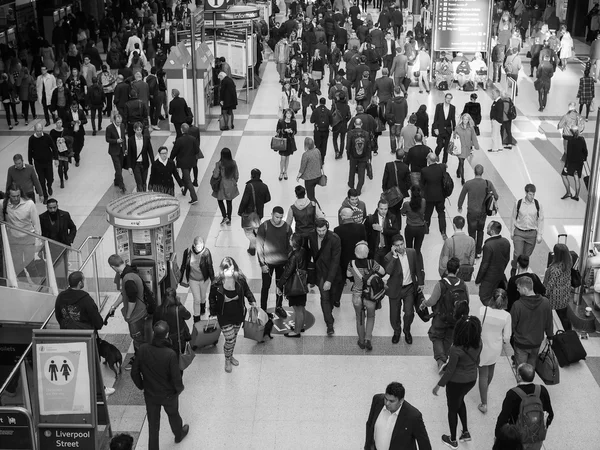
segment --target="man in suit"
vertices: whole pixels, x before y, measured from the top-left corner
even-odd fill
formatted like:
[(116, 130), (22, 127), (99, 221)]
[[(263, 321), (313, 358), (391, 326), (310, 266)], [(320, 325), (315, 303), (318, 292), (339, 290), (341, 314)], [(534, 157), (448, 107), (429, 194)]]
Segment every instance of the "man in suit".
[(438, 216), (439, 228), (443, 239), (447, 240), (446, 229), (445, 206), (445, 199), (442, 187), (443, 175), (446, 170), (446, 164), (439, 164), (439, 157), (431, 152), (427, 157), (428, 166), (421, 170), (421, 182), (423, 186), (423, 195), (426, 201), (425, 220), (429, 227), (434, 207)]
[(187, 119), (187, 111), (188, 107), (185, 99), (180, 97), (180, 91), (176, 89), (172, 89), (171, 93), (173, 98), (169, 104), (169, 114), (174, 127), (176, 132), (176, 139), (180, 138), (183, 135), (182, 130), (182, 124), (186, 123)]
[[(382, 191), (384, 192), (395, 186), (399, 188), (404, 198), (408, 197), (408, 191), (411, 185), (410, 178), (410, 171), (408, 165), (403, 162), (405, 152), (401, 149), (397, 149), (396, 154), (396, 160), (386, 163), (382, 181)], [(402, 223), (400, 213), (400, 209), (402, 206), (402, 198), (398, 203), (390, 207), (390, 210), (395, 214), (398, 219), (399, 227), (402, 228)]]
[[(414, 318), (414, 302), (418, 289), (422, 289), (424, 282), (424, 272), (421, 259), (413, 248), (407, 248), (402, 235), (398, 234), (392, 237), (392, 249), (385, 257), (383, 266), (388, 276), (386, 293), (390, 303), (390, 323), (394, 331), (391, 343), (398, 344), (403, 329), (406, 343), (410, 345), (413, 341), (410, 328)], [(401, 314), (401, 305), (403, 301), (403, 307), (404, 315), (404, 326), (402, 327)]]
[(125, 106), (129, 99), (129, 92), (130, 88), (129, 84), (125, 82), (123, 75), (117, 75), (117, 83), (114, 90), (114, 103), (118, 111), (121, 116), (125, 113)]
[(487, 306), (494, 290), (499, 287), (505, 287), (506, 283), (505, 270), (510, 260), (510, 242), (505, 238), (500, 235), (503, 226), (498, 221), (493, 221), (488, 224), (487, 233), (490, 237), (486, 241), (483, 247), (483, 255), (482, 260), (475, 282), (479, 287), (479, 296), (483, 304)]
[(385, 107), (388, 101), (393, 97), (394, 91), (394, 83), (392, 79), (388, 76), (390, 71), (385, 66), (382, 70), (382, 75), (380, 78), (376, 79), (374, 84), (373, 95), (378, 95), (379, 99), (379, 117), (385, 117), (386, 112)]
[(124, 159), (127, 154), (126, 129), (125, 125), (122, 122), (122, 118), (120, 114), (116, 114), (114, 117), (114, 122), (107, 127), (105, 137), (106, 141), (109, 145), (108, 148), (108, 152), (112, 160), (115, 172), (114, 181), (114, 185), (121, 189), (122, 193), (126, 193), (122, 174)]
[(388, 385), (384, 394), (376, 394), (373, 398), (366, 426), (366, 438), (364, 450), (388, 450), (397, 449), (416, 450), (418, 444), (419, 450), (431, 450), (431, 446), (421, 412), (404, 400), (405, 394), (405, 387), (400, 382), (393, 382)]
[(382, 57), (385, 53), (385, 34), (377, 25), (370, 30), (371, 42), (375, 48), (379, 57)]
[(455, 106), (451, 104), (453, 97), (451, 93), (446, 93), (444, 102), (436, 105), (436, 106), (432, 128), (432, 135), (437, 137), (435, 153), (438, 157), (443, 148), (444, 155), (442, 162), (445, 164), (448, 158), (448, 147), (452, 134), (456, 127), (455, 113), (456, 115)]
[(184, 184), (181, 192), (185, 195), (189, 190), (191, 199), (189, 203), (192, 205), (197, 203), (197, 196), (191, 177), (190, 173), (193, 168), (197, 166), (197, 158), (199, 147), (196, 138), (189, 134), (189, 125), (186, 123), (182, 123), (180, 129), (183, 134), (176, 139), (170, 157), (173, 161), (176, 159), (177, 166), (182, 172), (182, 177)]
[(129, 138), (128, 143), (128, 163), (129, 173), (134, 176), (138, 192), (146, 192), (146, 184), (149, 166), (154, 160), (154, 155), (149, 135), (143, 133), (143, 126), (141, 122), (136, 122), (133, 127), (134, 131), (134, 135)]
[[(396, 48), (394, 39), (391, 31), (387, 31), (385, 38), (385, 42), (383, 59), (383, 63), (384, 67), (390, 71), (392, 66), (393, 60), (396, 54)], [(380, 21), (382, 17), (380, 14)]]
[(73, 136), (73, 147), (75, 163), (76, 167), (79, 167), (80, 161), (80, 154), (83, 148), (85, 137), (85, 131), (83, 126), (87, 123), (87, 118), (83, 109), (79, 108), (78, 100), (72, 100), (71, 107), (65, 114), (64, 120), (66, 135)]
[(375, 259), (377, 263), (383, 266), (385, 256), (391, 251), (392, 245), (392, 238), (400, 232), (400, 227), (396, 216), (389, 211), (389, 206), (387, 200), (379, 200), (377, 209), (374, 214), (369, 215), (366, 219), (364, 224), (369, 248), (369, 258)]
[(393, 58), (391, 65), (390, 71), (390, 75), (393, 79), (395, 86), (400, 86), (404, 93), (406, 90), (404, 86), (403, 81), (407, 74), (408, 68), (408, 59), (405, 54), (402, 47), (396, 47), (395, 50), (396, 54)]

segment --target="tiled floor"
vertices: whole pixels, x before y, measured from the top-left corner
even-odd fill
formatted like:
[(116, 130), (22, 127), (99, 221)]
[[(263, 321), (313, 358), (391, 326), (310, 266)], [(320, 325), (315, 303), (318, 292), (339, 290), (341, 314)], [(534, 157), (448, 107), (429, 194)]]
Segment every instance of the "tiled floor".
[[(318, 297), (312, 292), (307, 305), (317, 321), (302, 340), (289, 340), (281, 336), (259, 345), (240, 336), (236, 349), (241, 365), (228, 375), (223, 370), (222, 344), (200, 352), (184, 376), (185, 391), (180, 400), (181, 413), (191, 427), (190, 435), (177, 449), (358, 449), (364, 446), (364, 427), (372, 394), (382, 392), (389, 381), (400, 380), (406, 387), (408, 400), (422, 411), (434, 449), (441, 449), (440, 434), (447, 432), (445, 398), (430, 394), (437, 377), (426, 325), (417, 318), (413, 326), (414, 344), (391, 344), (387, 304), (377, 313), (373, 353), (357, 348), (353, 309), (348, 292), (343, 295), (341, 308), (335, 310), (336, 336), (327, 338)], [(517, 102), (519, 116), (512, 128), (519, 145), (511, 151), (491, 154), (485, 151), (490, 145), (489, 107), (492, 101), (489, 92), (478, 91), (484, 114), (480, 142), (482, 150), (476, 152), (465, 168), (467, 178), (472, 177), (475, 164), (484, 164), (486, 177), (493, 181), (501, 196), (499, 217), (505, 236), (515, 200), (523, 195), (523, 186), (530, 181), (538, 186), (537, 197), (545, 209), (544, 241), (534, 251), (532, 266), (542, 276), (547, 254), (559, 233), (569, 232), (569, 245), (578, 250), (586, 202), (561, 201), (560, 159), (562, 144), (556, 125), (568, 102), (574, 99), (581, 67), (573, 62), (565, 72), (556, 72), (547, 110), (541, 115), (537, 110), (537, 97), (527, 73), (521, 73)], [(300, 151), (291, 157), (288, 181), (278, 182), (279, 158), (269, 147), (275, 127), (280, 84), (273, 63), (267, 63), (260, 88), (251, 94), (252, 102), (240, 106), (235, 130), (221, 133), (214, 119), (200, 141), (205, 158), (200, 161), (199, 203), (191, 208), (181, 195), (182, 216), (176, 223), (176, 249), (180, 254), (196, 235), (204, 236), (217, 264), (225, 256), (233, 256), (250, 279), (255, 296), (260, 295), (260, 268), (246, 252), (247, 243), (236, 216), (231, 227), (222, 227), (216, 201), (210, 196), (209, 177), (222, 147), (230, 147), (240, 169), (240, 188), (249, 178), (251, 168), (260, 167), (263, 179), (270, 187), (272, 198), (266, 209), (280, 204), (286, 211), (294, 198), (295, 177), (300, 163)], [(595, 405), (600, 401), (600, 342), (593, 338), (583, 342), (590, 355), (589, 361), (561, 370), (561, 384), (549, 388), (557, 416), (545, 444), (545, 449), (593, 448), (600, 438)], [(118, 193), (112, 185), (112, 168), (102, 130), (95, 138), (88, 134), (80, 168), (72, 168), (65, 189), (54, 190), (61, 207), (69, 211), (80, 228), (76, 244), (92, 234), (106, 237), (100, 253), (100, 262), (113, 252), (112, 230), (105, 221), (104, 207)], [(104, 369), (105, 382), (118, 390), (109, 400), (113, 430), (134, 433), (137, 450), (146, 450), (148, 431), (142, 394), (134, 387), (127, 371), (115, 382), (113, 373)], [(479, 401), (476, 388), (466, 398), (473, 441), (460, 447), (475, 449), (491, 449), (494, 424), (506, 390), (516, 384), (507, 356), (497, 364), (495, 379), (490, 389), (489, 412), (484, 416), (475, 408)], [(346, 193), (347, 161), (334, 159), (330, 141), (325, 168), (330, 185), (317, 189), (317, 196), (331, 224), (337, 223), (337, 210)], [(27, 141), (35, 122), (0, 133), (0, 167), (8, 168), (16, 151), (26, 154)], [(362, 197), (371, 212), (376, 207), (384, 164), (391, 159), (387, 131), (380, 139), (381, 152), (373, 161), (375, 180), (366, 182)], [(437, 265), (442, 239), (435, 221), (423, 247), (428, 293), (438, 277)], [(132, 351), (124, 321), (117, 315), (101, 333), (127, 355)], [(431, 113), (443, 95), (435, 90), (428, 96), (411, 87), (408, 100), (411, 113), (423, 102)], [(173, 437), (163, 415), (160, 448), (174, 448)], [(152, 133), (153, 146), (172, 145), (173, 137), (164, 131)], [(448, 219), (456, 215), (460, 184), (445, 206)], [(301, 150), (303, 138), (312, 135), (311, 124), (299, 124), (297, 143)], [(596, 116), (594, 112), (584, 134), (591, 150)], [(454, 102), (460, 112), (469, 94), (453, 90)], [(472, 310), (477, 310), (479, 303), (475, 286), (471, 285)], [(100, 263), (100, 277), (112, 278), (112, 270)], [(180, 293), (188, 308), (192, 308), (191, 296), (180, 287)], [(455, 172), (457, 161), (450, 158), (449, 173)], [(126, 186), (133, 188), (133, 179), (126, 173)], [(6, 171), (0, 169), (0, 184), (4, 185)], [(239, 204), (239, 198), (234, 201), (234, 212)]]

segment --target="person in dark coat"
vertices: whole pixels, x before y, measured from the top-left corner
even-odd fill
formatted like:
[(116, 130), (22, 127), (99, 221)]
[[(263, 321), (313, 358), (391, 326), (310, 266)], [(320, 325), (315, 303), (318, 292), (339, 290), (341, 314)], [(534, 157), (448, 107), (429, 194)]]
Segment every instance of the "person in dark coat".
[[(251, 179), (246, 184), (240, 203), (238, 210), (238, 215), (249, 214), (255, 210), (261, 222), (264, 215), (264, 205), (272, 200), (268, 186), (261, 180), (261, 172), (258, 168), (251, 169)], [(258, 226), (244, 227), (244, 231), (249, 241), (249, 245), (247, 252), (253, 257), (256, 252), (256, 239)]]
[(555, 69), (550, 62), (550, 57), (545, 54), (536, 72), (537, 78), (534, 83), (534, 87), (538, 92), (539, 112), (543, 112), (546, 106), (547, 97), (551, 87), (551, 78), (553, 77)]
[(154, 160), (154, 156), (150, 136), (143, 133), (143, 126), (141, 122), (134, 123), (134, 135), (129, 138), (128, 143), (128, 168), (130, 174), (134, 176), (138, 192), (142, 192), (146, 191), (146, 184), (150, 162)]
[(98, 330), (102, 328), (103, 324), (103, 319), (93, 298), (84, 289), (85, 278), (81, 271), (76, 271), (69, 274), (68, 279), (69, 288), (58, 294), (55, 304), (55, 317), (61, 329), (89, 329)]
[(58, 208), (58, 200), (51, 198), (47, 201), (47, 211), (39, 215), (42, 235), (43, 236), (61, 243), (70, 247), (76, 237), (77, 229), (69, 213)]
[[(588, 160), (588, 151), (586, 141), (580, 134), (579, 128), (576, 125), (571, 128), (571, 136), (563, 136), (567, 141), (567, 148), (565, 164), (561, 176), (567, 193), (561, 199), (571, 198), (578, 201), (579, 197), (580, 186), (584, 163)], [(568, 176), (573, 176), (575, 192), (574, 197), (571, 193), (571, 189)]]
[[(368, 259), (374, 259), (378, 264), (383, 265), (385, 256), (391, 251), (393, 236), (400, 233), (401, 229), (398, 219), (389, 209), (389, 203), (385, 200), (379, 200), (377, 209), (373, 214), (368, 215), (364, 223), (369, 251)], [(381, 238), (383, 234), (383, 241)]]
[(73, 99), (71, 103), (71, 107), (65, 114), (64, 118), (66, 135), (72, 136), (74, 140), (73, 147), (75, 163), (76, 167), (79, 167), (80, 161), (80, 154), (83, 148), (85, 137), (85, 133), (84, 126), (88, 121), (83, 109), (79, 108), (79, 104), (77, 100)]
[(125, 82), (123, 75), (117, 75), (117, 83), (114, 90), (114, 103), (118, 111), (122, 117), (125, 112), (125, 106), (129, 99), (130, 85)]
[(479, 292), (480, 300), (486, 307), (492, 297), (493, 291), (497, 288), (504, 288), (506, 285), (505, 271), (511, 257), (511, 246), (509, 241), (500, 235), (502, 226), (498, 221), (493, 221), (488, 224), (487, 233), (490, 237), (485, 242), (483, 248), (483, 254), (480, 267), (475, 280), (476, 285), (479, 285)]
[(174, 88), (171, 92), (173, 98), (169, 104), (169, 109), (168, 113), (171, 118), (171, 122), (175, 128), (176, 134), (176, 138), (180, 138), (183, 134), (181, 129), (181, 125), (188, 122), (188, 116), (189, 108), (187, 104), (186, 100), (180, 97), (180, 91)]
[(114, 185), (120, 188), (123, 193), (126, 191), (123, 180), (122, 171), (124, 167), (124, 161), (127, 150), (127, 144), (126, 127), (122, 122), (122, 118), (120, 114), (115, 114), (112, 122), (106, 129), (105, 138), (108, 145), (108, 152), (112, 160), (115, 172), (114, 181)]
[[(395, 186), (399, 188), (404, 198), (408, 197), (409, 195), (408, 191), (411, 185), (410, 172), (409, 166), (405, 163), (403, 161), (405, 154), (404, 150), (398, 149), (396, 152), (396, 160), (386, 163), (384, 170), (382, 181), (382, 191), (384, 192)], [(400, 228), (402, 227), (400, 209), (402, 205), (401, 199), (397, 204), (390, 206), (390, 210), (397, 216)]]
[(189, 134), (189, 127), (187, 123), (183, 123), (181, 126), (181, 132), (183, 133), (175, 142), (170, 156), (171, 160), (176, 160), (177, 168), (181, 169), (182, 173), (183, 187), (181, 192), (185, 195), (189, 190), (191, 199), (189, 203), (193, 205), (193, 204), (197, 203), (197, 195), (190, 174), (193, 168), (197, 166), (197, 157), (199, 149), (199, 146), (196, 139)]
[(451, 93), (445, 93), (445, 101), (436, 105), (432, 127), (432, 135), (437, 137), (435, 153), (439, 155), (442, 150), (444, 151), (443, 163), (447, 163), (448, 153), (448, 148), (453, 131), (456, 129), (455, 106), (451, 104), (453, 97)]
[(185, 320), (191, 319), (191, 314), (180, 301), (175, 289), (171, 287), (166, 289), (165, 296), (160, 306), (156, 308), (152, 319), (153, 325), (160, 321), (165, 321), (169, 326), (169, 333), (168, 337), (171, 342), (171, 347), (178, 355), (184, 352), (186, 342), (191, 340), (191, 335)]
[[(305, 248), (303, 248), (304, 237), (298, 234), (293, 234), (290, 240), (291, 250), (282, 275), (277, 282), (277, 291), (278, 295), (283, 295), (287, 284), (291, 278), (296, 276), (297, 270), (302, 270), (306, 271), (308, 266), (309, 256)], [(294, 338), (300, 338), (304, 325), (305, 320), (307, 293), (298, 295), (286, 295), (290, 305), (294, 310), (294, 331), (283, 334), (285, 337)]]
[(447, 239), (446, 230), (445, 203), (445, 199), (442, 187), (443, 175), (446, 170), (446, 164), (439, 164), (439, 159), (437, 155), (431, 153), (427, 156), (428, 166), (421, 169), (421, 183), (423, 187), (423, 195), (426, 201), (425, 221), (429, 228), (434, 207), (438, 215), (439, 228), (443, 239)]
[(310, 78), (308, 73), (304, 71), (303, 77), (299, 85), (299, 92), (298, 92), (301, 97), (302, 111), (303, 120), (302, 121), (303, 125), (306, 121), (307, 111), (308, 106), (312, 107), (311, 108), (311, 112), (315, 109), (318, 102), (317, 93), (319, 90), (317, 83), (311, 78)]
[[(334, 106), (333, 110), (335, 118), (335, 111), (339, 112), (341, 119), (338, 123), (332, 126), (333, 138), (333, 143), (336, 159), (342, 159), (345, 148), (345, 141), (348, 130), (348, 123), (351, 118), (351, 114), (346, 93), (340, 90), (334, 94), (334, 100), (333, 98)], [(341, 76), (337, 75), (336, 79), (341, 80)], [(339, 137), (339, 143), (337, 142)]]
[(178, 172), (174, 161), (168, 158), (168, 149), (164, 145), (158, 148), (158, 157), (152, 163), (148, 188), (151, 191), (165, 193), (174, 196), (175, 188), (173, 178), (175, 179), (180, 187), (183, 187), (183, 182)]
[[(353, 210), (348, 207), (343, 207), (340, 211), (341, 224), (334, 229), (334, 233), (340, 238), (341, 247), (340, 262), (340, 267), (347, 267), (351, 260), (355, 258), (354, 248), (357, 243), (361, 241), (367, 241), (366, 232), (363, 224), (355, 222), (353, 215)], [(343, 272), (343, 282), (345, 285), (346, 276)]]
[[(194, 125), (190, 125), (187, 134), (195, 138), (197, 143), (196, 156), (197, 160), (205, 158), (200, 148), (200, 129)], [(198, 187), (198, 168), (197, 163), (193, 168), (193, 181), (192, 183), (194, 187)]]
[(478, 96), (475, 92), (470, 95), (470, 102), (465, 103), (463, 111), (461, 114), (461, 118), (465, 114), (469, 114), (473, 120), (474, 124), (474, 129), (477, 136), (481, 135), (480, 134), (479, 125), (482, 119), (481, 110), (481, 105), (477, 101)]
[(220, 96), (221, 114), (225, 117), (226, 121), (227, 129), (234, 129), (234, 115), (233, 110), (235, 110), (238, 103), (236, 86), (233, 80), (224, 72), (220, 72), (218, 76), (220, 83)]

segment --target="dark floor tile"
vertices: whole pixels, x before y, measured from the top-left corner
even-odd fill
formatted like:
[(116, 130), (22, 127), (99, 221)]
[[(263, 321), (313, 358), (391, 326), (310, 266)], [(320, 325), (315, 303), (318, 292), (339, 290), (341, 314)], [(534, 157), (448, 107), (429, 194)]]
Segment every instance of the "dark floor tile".
[[(115, 393), (108, 397), (107, 402), (110, 405), (145, 405), (143, 392), (136, 387), (132, 380), (130, 371), (123, 370), (122, 375), (118, 378), (113, 386), (115, 389)], [(131, 354), (126, 357), (125, 361), (128, 361)]]
[(130, 334), (108, 334), (102, 335), (101, 333), (100, 337), (118, 348), (121, 353), (126, 353), (129, 349), (132, 340)]
[(600, 386), (600, 357), (587, 357), (585, 361), (590, 371), (594, 377), (598, 385)]

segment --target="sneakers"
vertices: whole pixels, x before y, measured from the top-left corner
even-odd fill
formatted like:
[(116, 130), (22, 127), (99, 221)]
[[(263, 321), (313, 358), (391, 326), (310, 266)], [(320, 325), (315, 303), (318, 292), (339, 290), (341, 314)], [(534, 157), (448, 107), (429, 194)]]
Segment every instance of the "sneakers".
[(462, 442), (466, 442), (471, 441), (471, 436), (468, 430), (463, 430), (459, 438), (459, 441)]
[(226, 224), (227, 218), (228, 217), (223, 217), (221, 222), (219, 223), (222, 225)]
[(155, 125), (154, 126), (153, 124), (152, 129), (156, 131), (160, 131), (161, 129), (159, 126)]
[(458, 449), (458, 442), (455, 440), (451, 440), (450, 436), (446, 435), (442, 435), (442, 439), (441, 437), (443, 443), (450, 448), (455, 450)]
[(239, 361), (235, 358), (232, 356), (231, 355), (230, 359), (229, 359), (232, 365), (237, 367), (238, 365), (239, 367)]
[(370, 340), (365, 340), (365, 345), (364, 343), (366, 350), (372, 351), (371, 350), (373, 349), (372, 344)]
[(365, 349), (365, 343), (359, 340), (357, 342), (358, 347), (363, 350)]
[(194, 187), (198, 187), (198, 181), (197, 179), (192, 182), (192, 183)]
[(335, 332), (333, 326), (328, 326), (327, 329), (327, 335), (330, 336), (334, 334)]
[(130, 371), (132, 368), (135, 358), (136, 357), (132, 356), (129, 361), (125, 368), (125, 370)]
[(175, 438), (175, 443), (177, 444), (181, 442), (187, 435), (189, 432), (189, 425), (187, 424), (182, 427), (181, 435), (179, 438)]
[(231, 225), (231, 220), (228, 216), (225, 220), (225, 225)]
[(287, 313), (283, 307), (282, 306), (278, 306), (275, 310), (276, 315), (282, 319), (284, 319), (288, 317)]

